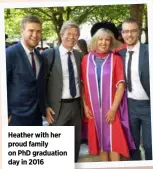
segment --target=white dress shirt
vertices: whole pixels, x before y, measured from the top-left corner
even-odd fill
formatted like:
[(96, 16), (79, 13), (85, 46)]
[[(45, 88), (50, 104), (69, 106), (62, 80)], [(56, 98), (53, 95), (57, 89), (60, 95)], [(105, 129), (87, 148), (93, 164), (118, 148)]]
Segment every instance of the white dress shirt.
[[(71, 99), (72, 97), (70, 93), (69, 86), (69, 78), (68, 63), (68, 53), (67, 55), (68, 50), (63, 47), (63, 45), (60, 45), (59, 49), (61, 61), (62, 69), (63, 80), (63, 84), (62, 99)], [(81, 97), (80, 96), (79, 83), (78, 85), (79, 80), (77, 67), (75, 59), (73, 52), (74, 51), (69, 51), (73, 54), (71, 54), (71, 59), (73, 66), (75, 79), (76, 89), (76, 94), (75, 98)]]
[(31, 54), (29, 53), (33, 52), (34, 54), (34, 59), (36, 67), (36, 79), (38, 76), (40, 68), (40, 64), (37, 56), (35, 52), (33, 51), (35, 50), (31, 51), (26, 47), (22, 41), (21, 40), (21, 45), (22, 45), (27, 55), (29, 61), (32, 67), (32, 61)]
[(127, 47), (126, 59), (125, 57), (126, 61), (126, 78), (127, 76), (127, 66), (129, 58), (129, 51), (134, 51), (133, 56), (132, 54), (131, 70), (131, 78), (132, 90), (130, 93), (128, 90), (128, 98), (131, 98), (137, 100), (147, 100), (149, 99), (140, 81), (139, 70), (139, 58), (140, 46), (140, 42), (138, 41), (136, 45), (131, 49), (127, 49), (129, 48)]

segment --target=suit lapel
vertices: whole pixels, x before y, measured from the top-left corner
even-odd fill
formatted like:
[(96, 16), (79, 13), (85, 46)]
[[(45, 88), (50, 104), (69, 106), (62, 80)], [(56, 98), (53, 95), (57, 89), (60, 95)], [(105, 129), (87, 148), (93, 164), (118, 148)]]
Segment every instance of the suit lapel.
[(145, 53), (145, 49), (141, 43), (140, 44), (139, 57), (139, 75), (141, 80), (141, 76), (142, 70), (143, 62), (145, 58), (144, 59), (145, 54), (143, 53)]
[(33, 73), (32, 67), (29, 61), (26, 53), (24, 49), (21, 44), (21, 43), (18, 44), (20, 55), (22, 58), (24, 64), (27, 69), (32, 77), (35, 78), (34, 71)]
[(38, 79), (41, 69), (42, 65), (42, 61), (40, 53), (35, 49), (34, 50), (34, 51), (36, 55), (36, 56), (38, 59), (40, 65), (38, 74), (37, 79)]
[[(60, 55), (59, 48), (55, 48), (55, 62), (57, 70), (58, 70), (59, 76), (61, 80), (62, 82), (63, 80), (63, 75), (61, 61)], [(79, 57), (77, 57), (76, 53), (73, 49), (73, 52), (76, 63), (78, 74), (79, 76), (80, 72), (80, 68)]]
[(39, 61), (40, 67), (42, 65), (42, 61), (40, 53), (35, 49), (34, 50), (35, 54), (36, 54)]
[(126, 49), (122, 51), (123, 60), (124, 66), (125, 69), (126, 59), (126, 55), (127, 49)]
[(126, 55), (127, 49), (125, 49), (119, 52), (122, 57), (124, 68), (124, 73), (125, 79), (127, 82), (126, 77), (126, 69), (125, 71), (126, 65)]
[[(139, 62), (138, 60), (139, 66), (138, 67), (139, 71), (138, 69), (139, 73), (139, 77), (141, 78), (142, 69), (141, 69), (143, 65), (144, 58), (145, 54), (144, 55), (145, 51), (145, 50), (142, 44), (140, 43), (139, 57)], [(124, 71), (125, 73), (125, 69), (126, 55), (127, 49), (123, 49), (125, 50), (120, 51), (120, 53), (123, 59), (124, 65)]]
[(63, 80), (63, 76), (62, 69), (61, 60), (59, 50), (59, 48), (55, 48), (55, 63), (57, 70), (59, 74), (60, 79)]

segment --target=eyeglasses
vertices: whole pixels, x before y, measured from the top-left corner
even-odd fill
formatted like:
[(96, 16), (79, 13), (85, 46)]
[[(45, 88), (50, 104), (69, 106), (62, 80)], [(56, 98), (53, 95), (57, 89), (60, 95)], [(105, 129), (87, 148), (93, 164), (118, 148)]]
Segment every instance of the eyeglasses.
[(128, 34), (129, 33), (134, 34), (138, 32), (138, 30), (137, 29), (134, 29), (130, 30), (123, 30), (122, 33), (124, 34)]
[(70, 37), (78, 38), (80, 36), (77, 34), (67, 33), (67, 36)]

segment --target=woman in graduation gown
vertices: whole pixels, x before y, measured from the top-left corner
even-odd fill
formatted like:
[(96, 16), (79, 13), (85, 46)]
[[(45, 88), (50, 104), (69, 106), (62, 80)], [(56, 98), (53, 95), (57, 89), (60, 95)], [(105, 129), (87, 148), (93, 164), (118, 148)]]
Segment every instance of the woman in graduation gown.
[(109, 29), (102, 28), (97, 31), (94, 35), (91, 40), (90, 47), (90, 53), (83, 57), (81, 67), (82, 65), (82, 72), (83, 94), (83, 101), (85, 114), (88, 119), (88, 140), (89, 154), (99, 155), (100, 154), (103, 161), (119, 161), (121, 156), (128, 157), (130, 156), (129, 151), (131, 149), (136, 149), (130, 132), (128, 118), (127, 105), (125, 93), (125, 85), (123, 69), (123, 65), (121, 57), (112, 52), (111, 49), (113, 49), (116, 42), (113, 34)]

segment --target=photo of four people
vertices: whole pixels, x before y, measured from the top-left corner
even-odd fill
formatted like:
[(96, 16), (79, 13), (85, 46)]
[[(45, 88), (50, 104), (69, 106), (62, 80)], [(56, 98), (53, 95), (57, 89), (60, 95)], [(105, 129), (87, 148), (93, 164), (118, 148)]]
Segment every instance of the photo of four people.
[[(91, 37), (87, 44), (85, 39), (80, 39), (81, 30), (79, 24), (73, 19), (65, 20), (58, 31), (60, 40), (57, 46), (49, 47), (41, 51), (39, 50), (38, 46), (42, 38), (43, 27), (43, 23), (41, 18), (35, 15), (26, 15), (21, 18), (20, 35), (21, 37), (18, 43), (6, 46), (6, 64), (7, 80), (8, 126), (42, 126), (45, 118), (49, 126), (75, 126), (75, 163), (80, 161), (79, 153), (81, 149), (82, 140), (84, 140), (88, 146), (88, 154), (99, 156), (101, 161), (141, 160), (142, 160), (140, 145), (143, 147), (144, 155), (143, 160), (152, 160), (151, 114), (150, 105), (150, 91), (149, 64), (148, 43), (145, 44), (140, 41), (140, 36), (142, 32), (139, 21), (136, 17), (130, 15), (122, 20), (118, 28), (112, 21), (106, 20), (95, 21), (92, 25), (90, 31)], [(6, 15), (9, 9), (5, 9)], [(84, 129), (84, 135), (82, 134)]]

